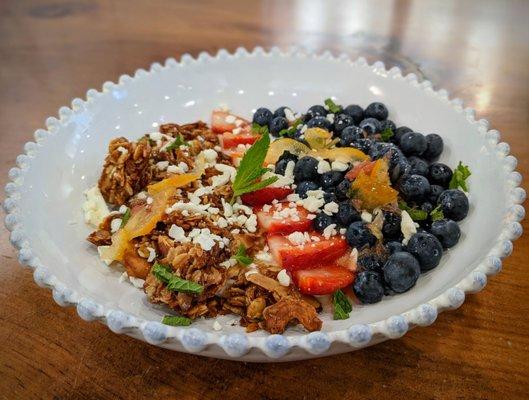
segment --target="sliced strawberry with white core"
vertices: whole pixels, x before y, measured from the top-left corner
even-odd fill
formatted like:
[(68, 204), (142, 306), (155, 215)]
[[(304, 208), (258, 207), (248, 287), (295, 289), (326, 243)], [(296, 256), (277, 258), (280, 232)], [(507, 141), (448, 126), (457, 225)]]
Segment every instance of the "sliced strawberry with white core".
[(265, 205), (253, 211), (257, 214), (258, 223), (260, 227), (270, 234), (289, 234), (296, 231), (303, 232), (312, 229), (312, 219), (311, 219), (308, 211), (301, 206), (290, 207), (288, 203), (278, 203), (270, 205)]
[(232, 114), (228, 112), (222, 111), (217, 110), (212, 112), (211, 125), (213, 132), (218, 133), (230, 132), (237, 128), (245, 129), (251, 124), (246, 120), (238, 116)]
[(334, 266), (327, 266), (311, 269), (293, 271), (293, 276), (294, 282), (301, 293), (311, 295), (324, 295), (334, 293), (336, 290), (345, 288), (353, 282), (354, 274), (345, 268), (332, 265)]
[(302, 269), (308, 269), (317, 268), (322, 265), (332, 264), (346, 253), (348, 249), (347, 241), (341, 236), (337, 236), (327, 239), (315, 232), (308, 233), (304, 236), (311, 240), (306, 241), (296, 232), (288, 236), (272, 235), (267, 238), (268, 245), (275, 260), (281, 267), (290, 271), (294, 271)]
[(236, 134), (229, 132), (225, 132), (219, 135), (219, 141), (223, 149), (231, 149), (236, 148), (240, 145), (252, 145), (260, 136), (247, 131), (242, 133)]
[(273, 187), (269, 186), (259, 190), (252, 192), (244, 194), (241, 197), (242, 202), (247, 205), (252, 206), (260, 206), (272, 203), (273, 200), (282, 200), (287, 196), (292, 193), (292, 189), (285, 187)]

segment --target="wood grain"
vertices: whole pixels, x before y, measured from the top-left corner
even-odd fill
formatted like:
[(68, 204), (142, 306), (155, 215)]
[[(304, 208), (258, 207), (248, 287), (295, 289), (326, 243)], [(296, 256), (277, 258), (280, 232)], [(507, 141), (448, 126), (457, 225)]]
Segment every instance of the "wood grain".
[[(382, 61), (424, 76), (478, 110), (479, 116), (487, 117), (509, 143), (523, 174), (529, 174), (529, 28), (529, 3), (521, 1), (379, 1), (359, 2), (315, 0), (311, 1), (69, 1), (63, 0), (15, 1), (0, 2), (0, 141), (0, 185), (5, 185), (7, 172), (34, 130), (43, 126), (44, 119), (75, 97), (83, 97), (86, 90), (170, 56), (242, 46), (303, 45), (316, 50), (327, 48)], [(169, 352), (123, 336), (116, 335), (100, 324), (83, 322), (72, 309), (62, 309), (53, 302), (50, 292), (35, 287), (29, 270), (19, 268), (5, 229), (0, 233), (0, 399), (133, 399), (137, 398), (226, 399), (420, 398), (435, 399), (474, 398), (528, 399), (529, 375), (529, 270), (527, 266), (529, 240), (526, 235), (516, 242), (514, 254), (505, 261), (503, 273), (491, 279), (484, 294), (469, 297), (461, 309), (441, 315), (432, 327), (416, 329), (402, 339), (352, 353), (317, 360), (279, 364), (243, 364)]]

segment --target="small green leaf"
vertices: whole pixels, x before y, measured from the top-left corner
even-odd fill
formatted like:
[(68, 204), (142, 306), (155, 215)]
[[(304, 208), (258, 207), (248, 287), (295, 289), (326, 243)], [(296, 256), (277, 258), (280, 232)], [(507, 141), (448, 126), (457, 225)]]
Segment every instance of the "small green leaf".
[(333, 319), (338, 320), (347, 319), (349, 316), (349, 314), (352, 310), (352, 306), (350, 301), (346, 295), (340, 290), (337, 290), (333, 295), (333, 307), (334, 311), (333, 315)]
[(269, 130), (267, 125), (260, 125), (256, 123), (252, 123), (252, 131), (261, 135), (269, 134)]
[(342, 111), (342, 107), (341, 106), (336, 104), (331, 98), (329, 98), (324, 101), (325, 105), (327, 105), (328, 108), (331, 113), (336, 114), (340, 113)]
[(398, 203), (400, 209), (406, 211), (414, 221), (422, 221), (427, 219), (429, 214), (425, 211), (415, 208), (408, 206), (406, 202), (402, 200)]
[(297, 118), (292, 124), (289, 128), (281, 130), (278, 135), (282, 137), (291, 137), (296, 133), (298, 125), (302, 124), (303, 120), (301, 118)]
[(438, 221), (444, 219), (444, 214), (441, 208), (441, 205), (438, 205), (437, 207), (433, 209), (430, 213), (430, 217), (433, 222)]
[(237, 252), (233, 257), (236, 261), (243, 265), (247, 265), (246, 266), (251, 264), (253, 260), (247, 254), (246, 248), (244, 245), (240, 245)]
[(465, 165), (460, 161), (456, 169), (454, 170), (452, 178), (449, 184), (449, 189), (456, 189), (461, 188), (463, 191), (468, 192), (468, 189), (466, 181), (471, 174), (469, 167)]
[(121, 219), (120, 229), (124, 227), (130, 218), (131, 214), (130, 208), (127, 208), (126, 212), (123, 215)]
[(178, 134), (173, 142), (166, 147), (165, 146), (164, 151), (169, 151), (177, 148), (182, 145), (185, 145), (186, 143), (182, 135), (180, 134)]
[(191, 325), (192, 321), (192, 320), (186, 317), (180, 316), (167, 315), (163, 317), (162, 322), (163, 324), (173, 326), (187, 326)]
[(203, 292), (203, 286), (195, 282), (189, 281), (181, 278), (177, 276), (172, 273), (170, 267), (156, 262), (153, 266), (151, 271), (156, 278), (163, 282), (167, 284), (167, 289), (171, 291), (178, 292), (188, 293), (193, 294), (199, 294)]
[(386, 142), (389, 141), (390, 138), (394, 136), (394, 133), (391, 128), (387, 127), (389, 128), (384, 129), (381, 134), (381, 139)]

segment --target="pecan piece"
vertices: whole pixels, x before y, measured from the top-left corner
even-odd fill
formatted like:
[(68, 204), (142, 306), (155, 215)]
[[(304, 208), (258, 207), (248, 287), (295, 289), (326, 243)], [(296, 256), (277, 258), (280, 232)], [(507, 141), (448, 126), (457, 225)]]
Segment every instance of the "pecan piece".
[(134, 248), (129, 248), (131, 249), (126, 250), (123, 257), (123, 263), (128, 275), (138, 278), (145, 279), (149, 272), (151, 267), (149, 263), (143, 258), (138, 255)]
[(318, 317), (314, 307), (302, 300), (290, 298), (287, 297), (280, 300), (279, 302), (264, 309), (263, 313), (264, 321), (264, 328), (271, 333), (283, 333), (290, 322), (297, 321), (303, 325), (309, 332), (320, 330), (322, 325), (322, 321)]
[(111, 235), (109, 231), (105, 230), (99, 230), (92, 232), (87, 238), (88, 241), (97, 246), (110, 245), (111, 245)]

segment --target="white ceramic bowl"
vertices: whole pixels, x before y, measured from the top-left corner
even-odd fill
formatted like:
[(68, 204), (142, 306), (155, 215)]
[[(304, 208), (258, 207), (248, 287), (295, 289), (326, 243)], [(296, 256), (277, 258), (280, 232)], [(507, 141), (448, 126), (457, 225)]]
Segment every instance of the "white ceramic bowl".
[[(215, 57), (202, 52), (196, 60), (186, 54), (179, 62), (169, 58), (164, 65), (153, 64), (150, 71), (138, 70), (134, 77), (121, 76), (118, 83), (106, 82), (101, 92), (92, 89), (87, 92), (87, 100), (73, 99), (71, 108), (61, 107), (58, 119), (51, 117), (46, 120), (47, 129), (34, 132), (35, 141), (25, 144), (25, 153), (17, 158), (17, 167), (10, 169), (5, 203), (6, 225), (11, 232), (11, 242), (18, 250), (19, 262), (32, 268), (37, 285), (52, 289), (55, 301), (62, 306), (76, 306), (81, 319), (102, 321), (112, 330), (173, 350), (247, 361), (297, 360), (345, 352), (401, 336), (414, 326), (432, 324), (440, 311), (459, 307), (464, 301), (466, 293), (479, 291), (486, 285), (487, 277), (501, 270), (501, 260), (512, 252), (512, 241), (521, 235), (525, 192), (520, 186), (522, 176), (515, 170), (517, 160), (509, 155), (509, 144), (499, 142), (500, 135), (484, 120), (476, 120), (474, 111), (464, 107), (459, 99), (450, 99), (446, 90), (435, 91), (429, 81), (419, 82), (414, 74), (403, 76), (398, 68), (387, 69), (379, 62), (369, 66), (363, 58), (352, 62), (346, 55), (335, 57), (328, 53), (314, 55), (295, 49), (284, 52), (273, 48), (269, 53), (257, 48), (250, 53), (241, 48), (232, 55), (222, 49)], [(446, 143), (441, 160), (454, 167), (460, 159), (470, 166), (470, 213), (461, 225), (463, 235), (458, 245), (444, 255), (438, 268), (421, 276), (415, 287), (407, 293), (386, 298), (379, 304), (355, 307), (349, 319), (336, 322), (326, 313), (322, 331), (308, 334), (294, 327), (282, 335), (270, 335), (263, 331), (246, 334), (243, 328), (230, 324), (237, 319), (232, 316), (219, 318), (224, 329), (215, 332), (212, 320), (201, 320), (186, 329), (159, 324), (163, 311), (146, 303), (143, 292), (119, 280), (120, 273), (103, 266), (93, 248), (84, 240), (90, 230), (83, 222), (81, 207), (84, 191), (97, 181), (109, 140), (117, 136), (136, 138), (165, 122), (190, 122), (199, 119), (208, 121), (211, 110), (224, 102), (236, 113), (248, 117), (259, 106), (277, 107), (285, 104), (300, 111), (333, 95), (339, 102), (366, 105), (375, 100), (389, 105), (390, 119), (424, 133), (438, 132)]]

